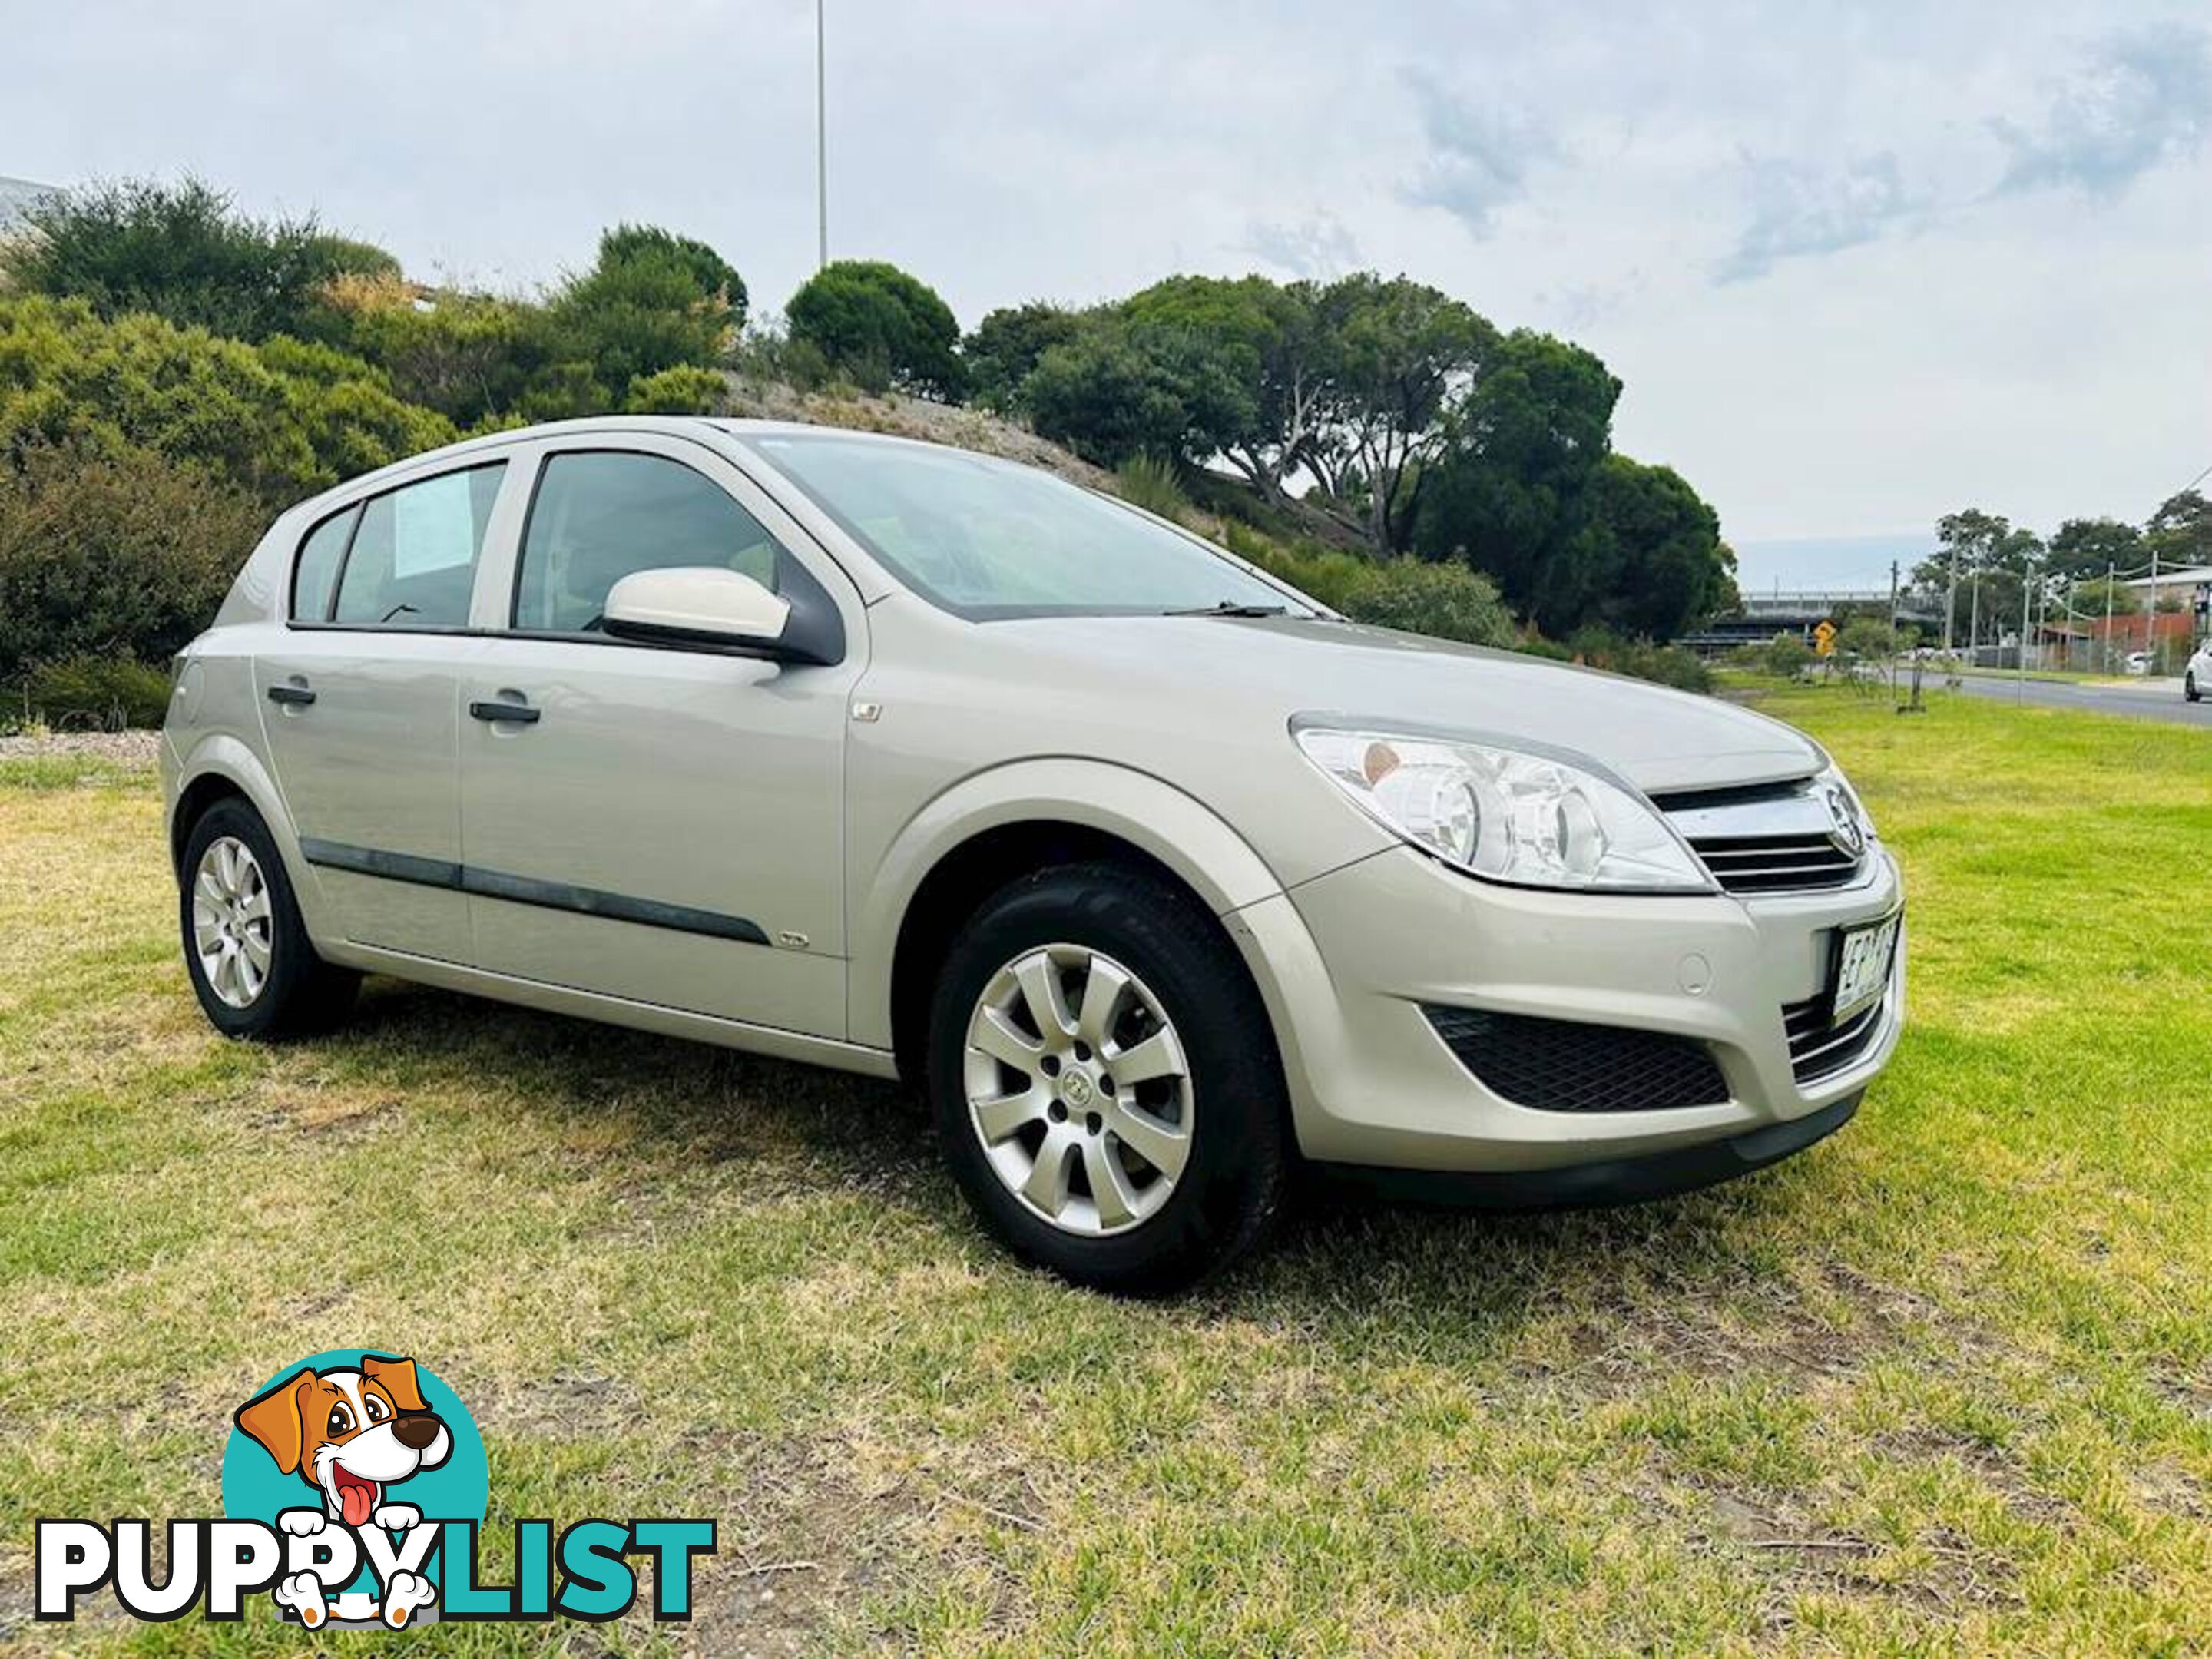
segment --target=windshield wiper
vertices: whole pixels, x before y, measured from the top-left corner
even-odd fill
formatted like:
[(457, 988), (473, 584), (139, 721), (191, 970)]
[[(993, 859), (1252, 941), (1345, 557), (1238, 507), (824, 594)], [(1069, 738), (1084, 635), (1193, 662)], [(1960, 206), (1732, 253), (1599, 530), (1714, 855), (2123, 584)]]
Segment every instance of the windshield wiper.
[(1161, 613), (1165, 616), (1176, 617), (1260, 617), (1285, 615), (1287, 610), (1285, 605), (1223, 601), (1210, 606), (1171, 610)]

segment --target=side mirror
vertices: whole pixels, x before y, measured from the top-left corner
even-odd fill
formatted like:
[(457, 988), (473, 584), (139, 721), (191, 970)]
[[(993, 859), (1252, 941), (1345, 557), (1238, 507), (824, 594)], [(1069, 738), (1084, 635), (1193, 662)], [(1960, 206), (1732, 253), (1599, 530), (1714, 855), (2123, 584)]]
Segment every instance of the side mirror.
[(779, 655), (793, 607), (749, 575), (720, 568), (665, 568), (635, 572), (615, 581), (605, 600), (602, 626), (608, 635), (646, 642), (685, 643)]

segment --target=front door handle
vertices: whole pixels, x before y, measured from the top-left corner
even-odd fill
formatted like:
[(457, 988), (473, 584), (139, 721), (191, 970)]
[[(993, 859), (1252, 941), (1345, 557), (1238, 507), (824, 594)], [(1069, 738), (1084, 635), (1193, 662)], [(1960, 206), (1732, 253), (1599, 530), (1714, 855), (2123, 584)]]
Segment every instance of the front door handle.
[(542, 711), (524, 702), (501, 701), (474, 701), (469, 704), (469, 712), (473, 718), (487, 722), (526, 724), (535, 723), (540, 719)]
[(303, 685), (289, 684), (272, 684), (266, 688), (266, 695), (269, 700), (281, 705), (307, 706), (313, 704), (317, 699), (317, 693)]

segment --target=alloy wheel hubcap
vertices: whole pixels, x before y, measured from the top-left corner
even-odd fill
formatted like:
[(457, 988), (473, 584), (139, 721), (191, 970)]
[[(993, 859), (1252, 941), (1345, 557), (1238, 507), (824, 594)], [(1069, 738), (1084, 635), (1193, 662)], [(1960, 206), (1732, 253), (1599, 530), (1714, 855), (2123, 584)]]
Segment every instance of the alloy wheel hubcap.
[(272, 958), (273, 916), (264, 875), (251, 849), (240, 839), (225, 836), (211, 842), (203, 854), (194, 877), (191, 911), (194, 947), (205, 982), (221, 1002), (236, 1010), (248, 1007), (258, 999), (266, 981)]
[(963, 1058), (963, 1080), (971, 1124), (996, 1176), (1030, 1212), (1060, 1231), (1087, 1237), (1115, 1234), (1142, 1224), (1168, 1200), (1188, 1160), (1193, 1122), (1193, 1091), (1183, 1046), (1158, 997), (1125, 965), (1082, 945), (1054, 944), (1028, 951), (1003, 966), (987, 984), (970, 1016)]

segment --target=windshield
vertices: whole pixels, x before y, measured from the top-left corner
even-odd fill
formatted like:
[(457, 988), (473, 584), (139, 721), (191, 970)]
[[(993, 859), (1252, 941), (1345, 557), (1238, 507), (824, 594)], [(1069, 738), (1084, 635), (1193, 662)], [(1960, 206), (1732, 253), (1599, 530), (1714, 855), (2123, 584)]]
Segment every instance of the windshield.
[(1296, 592), (1261, 580), (1200, 542), (1124, 506), (1035, 469), (949, 448), (807, 434), (748, 438), (750, 442), (905, 584), (945, 609), (974, 619), (1056, 614), (1144, 614), (1249, 607), (1301, 616), (1316, 614)]

